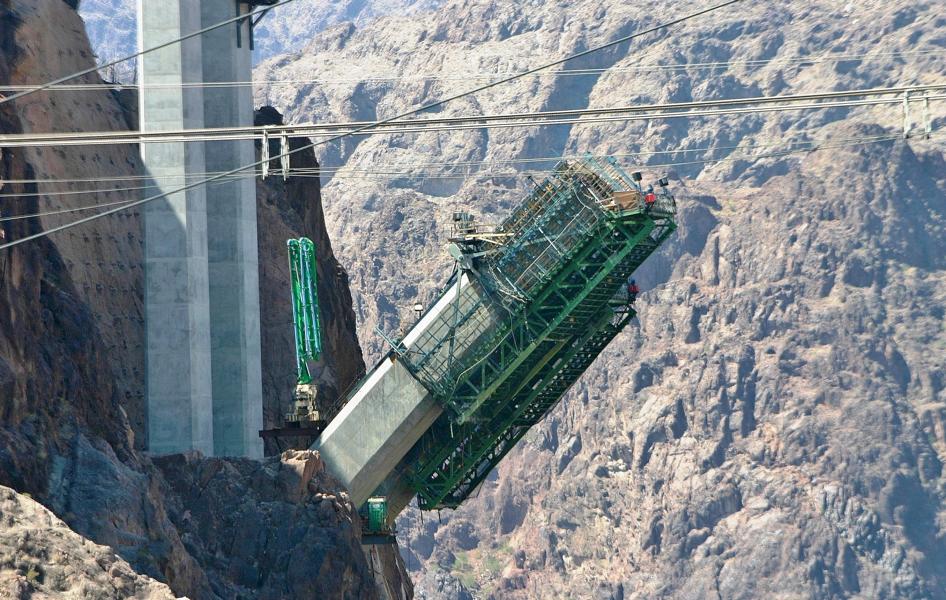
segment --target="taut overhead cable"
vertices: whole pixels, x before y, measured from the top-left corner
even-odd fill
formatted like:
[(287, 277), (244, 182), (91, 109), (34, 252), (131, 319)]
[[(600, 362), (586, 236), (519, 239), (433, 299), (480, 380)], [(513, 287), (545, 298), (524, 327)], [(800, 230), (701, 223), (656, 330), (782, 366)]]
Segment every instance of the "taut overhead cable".
[[(745, 0), (730, 0), (623, 37), (575, 54), (547, 63), (524, 72), (459, 93), (438, 101), (396, 115), (389, 118), (325, 140), (304, 145), (270, 158), (276, 159), (306, 151), (310, 149), (390, 122), (434, 109), (456, 100), (565, 63), (591, 54), (673, 26), (739, 3)], [(183, 186), (167, 192), (155, 195), (118, 207), (0, 245), (0, 250), (6, 249), (96, 220), (124, 210), (138, 206), (204, 185), (213, 181), (234, 175), (246, 170), (262, 166), (265, 161), (261, 160), (232, 170), (219, 175)]]
[(172, 46), (192, 38), (198, 37), (227, 25), (263, 14), (274, 8), (287, 4), (296, 0), (280, 0), (280, 1), (261, 9), (234, 17), (169, 41), (111, 61), (101, 65), (97, 65), (19, 92), (5, 98), (0, 95), (0, 104), (4, 104), (53, 87), (79, 77), (97, 72), (101, 70), (158, 50)]

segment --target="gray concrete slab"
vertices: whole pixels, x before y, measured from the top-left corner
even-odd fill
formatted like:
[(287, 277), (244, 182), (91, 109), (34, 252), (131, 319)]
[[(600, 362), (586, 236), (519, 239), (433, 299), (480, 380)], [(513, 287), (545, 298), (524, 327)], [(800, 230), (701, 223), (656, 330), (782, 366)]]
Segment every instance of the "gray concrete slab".
[[(329, 470), (348, 488), (355, 506), (360, 506), (384, 484), (384, 489), (396, 494), (388, 500), (394, 502), (395, 510), (390, 511), (392, 520), (409, 502), (414, 493), (392, 474), (409, 451), (442, 413), (443, 409), (432, 397), (426, 388), (395, 355), (391, 355), (371, 371), (340, 413), (335, 417), (311, 448), (319, 451)], [(429, 311), (407, 333), (403, 342), (408, 348), (414, 348), (428, 340), (427, 331), (444, 327), (444, 320), (457, 309), (456, 301), (469, 302), (469, 293), (476, 293), (475, 281), (464, 275), (443, 294)]]
[(359, 507), (370, 497), (408, 451), (441, 413), (442, 409), (432, 398), (428, 392), (396, 357), (391, 356), (376, 367), (358, 391), (329, 425), (312, 447), (320, 452), (328, 468), (349, 490), (353, 503)]

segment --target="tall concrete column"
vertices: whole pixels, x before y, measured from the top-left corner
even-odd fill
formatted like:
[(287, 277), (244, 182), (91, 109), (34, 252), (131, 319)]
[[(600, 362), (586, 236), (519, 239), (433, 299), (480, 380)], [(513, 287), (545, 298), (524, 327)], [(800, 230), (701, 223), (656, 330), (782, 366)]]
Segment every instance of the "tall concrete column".
[[(145, 238), (146, 391), (148, 414), (148, 449), (156, 453), (170, 453), (196, 449), (210, 456), (214, 450), (211, 376), (210, 315), (207, 252), (207, 219), (205, 189), (198, 188), (147, 204), (142, 212)], [(202, 81), (201, 40), (195, 38), (143, 56), (139, 67), (140, 95), (140, 127), (144, 132), (203, 127), (204, 100), (201, 88), (180, 86)], [(201, 19), (199, 3), (186, 0), (139, 0), (139, 43), (147, 49), (200, 28)], [(141, 154), (158, 190), (167, 191), (183, 186), (185, 174), (205, 172), (203, 143), (168, 143), (143, 145)]]
[[(254, 179), (250, 177), (207, 187), (208, 246), (211, 312), (210, 317), (213, 372), (214, 448), (217, 455), (263, 456), (263, 445), (258, 433), (262, 426), (262, 401), (256, 187)], [(248, 82), (252, 79), (249, 21), (218, 29), (203, 36), (202, 66), (205, 82)], [(244, 83), (236, 86), (209, 87), (204, 90), (204, 122), (206, 127), (252, 126), (253, 122), (252, 88)], [(210, 172), (227, 171), (256, 162), (253, 141), (206, 142), (206, 166)], [(231, 0), (201, 0), (202, 26), (206, 27), (250, 10), (248, 4)]]
[[(255, 181), (251, 178), (208, 185), (149, 205), (144, 214), (145, 240), (148, 421), (150, 450), (159, 454), (197, 449), (208, 455), (261, 457), (262, 402)], [(247, 82), (252, 78), (248, 22), (235, 23), (141, 58), (139, 73), (141, 82), (140, 115), (142, 131), (251, 125), (253, 117), (252, 90), (248, 85), (206, 88), (179, 85), (204, 82)], [(226, 171), (255, 162), (253, 141), (147, 145), (143, 151), (144, 162), (162, 190), (169, 190), (213, 172)], [(145, 49), (247, 12), (250, 4), (233, 0), (139, 0), (139, 42)], [(148, 87), (154, 84), (169, 84), (160, 88)]]

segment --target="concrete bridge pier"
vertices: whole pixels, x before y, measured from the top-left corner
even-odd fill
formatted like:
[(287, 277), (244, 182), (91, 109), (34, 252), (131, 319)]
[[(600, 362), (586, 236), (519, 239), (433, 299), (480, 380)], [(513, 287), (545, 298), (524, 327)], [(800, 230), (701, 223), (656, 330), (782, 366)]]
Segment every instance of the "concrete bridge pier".
[[(263, 427), (262, 407), (258, 245), (255, 177), (246, 177), (206, 188), (212, 375), (215, 455), (263, 456), (263, 447), (259, 432)], [(249, 22), (242, 22), (238, 29), (236, 25), (220, 28), (202, 36), (202, 60), (204, 81), (208, 83), (247, 82), (252, 80)], [(209, 87), (204, 90), (204, 127), (252, 126), (254, 113), (252, 87), (245, 84), (228, 87)], [(206, 142), (205, 164), (209, 172), (229, 171), (256, 161), (253, 141)], [(240, 13), (250, 12), (250, 4), (224, 0), (201, 0), (201, 27), (207, 27)]]
[[(145, 236), (146, 394), (148, 409), (148, 449), (156, 454), (198, 450), (208, 455), (261, 457), (262, 408), (255, 181), (250, 177), (198, 188), (149, 204), (143, 212)], [(244, 21), (140, 57), (139, 69), (141, 131), (250, 125), (253, 117), (252, 90), (247, 84), (208, 89), (190, 84), (251, 81), (250, 23)], [(252, 141), (148, 144), (141, 151), (157, 190), (170, 191), (213, 172), (226, 171), (255, 161)], [(138, 0), (139, 45), (146, 49), (249, 11), (251, 3), (229, 0)]]

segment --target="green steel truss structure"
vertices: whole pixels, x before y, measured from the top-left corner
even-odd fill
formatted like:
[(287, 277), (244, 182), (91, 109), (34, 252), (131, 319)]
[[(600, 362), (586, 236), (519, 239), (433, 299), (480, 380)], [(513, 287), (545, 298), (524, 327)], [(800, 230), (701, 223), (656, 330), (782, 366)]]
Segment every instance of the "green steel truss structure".
[(461, 253), (471, 258), (465, 273), (471, 284), (461, 288), (452, 304), (409, 350), (402, 342), (395, 345), (404, 362), (446, 410), (410, 451), (401, 474), (417, 494), (421, 509), (456, 508), (486, 478), (492, 469), (535, 423), (540, 421), (635, 314), (626, 291), (627, 278), (675, 231), (675, 201), (663, 186), (646, 203), (647, 192), (612, 161), (599, 162), (588, 156), (582, 160), (562, 162), (486, 240), (471, 236), (458, 242)]
[(316, 256), (314, 244), (310, 239), (304, 237), (297, 240), (293, 239), (287, 242), (289, 258), (297, 367), (297, 384), (302, 385), (312, 384), (312, 377), (309, 370), (309, 363), (318, 361), (322, 351), (321, 331), (317, 290)]

